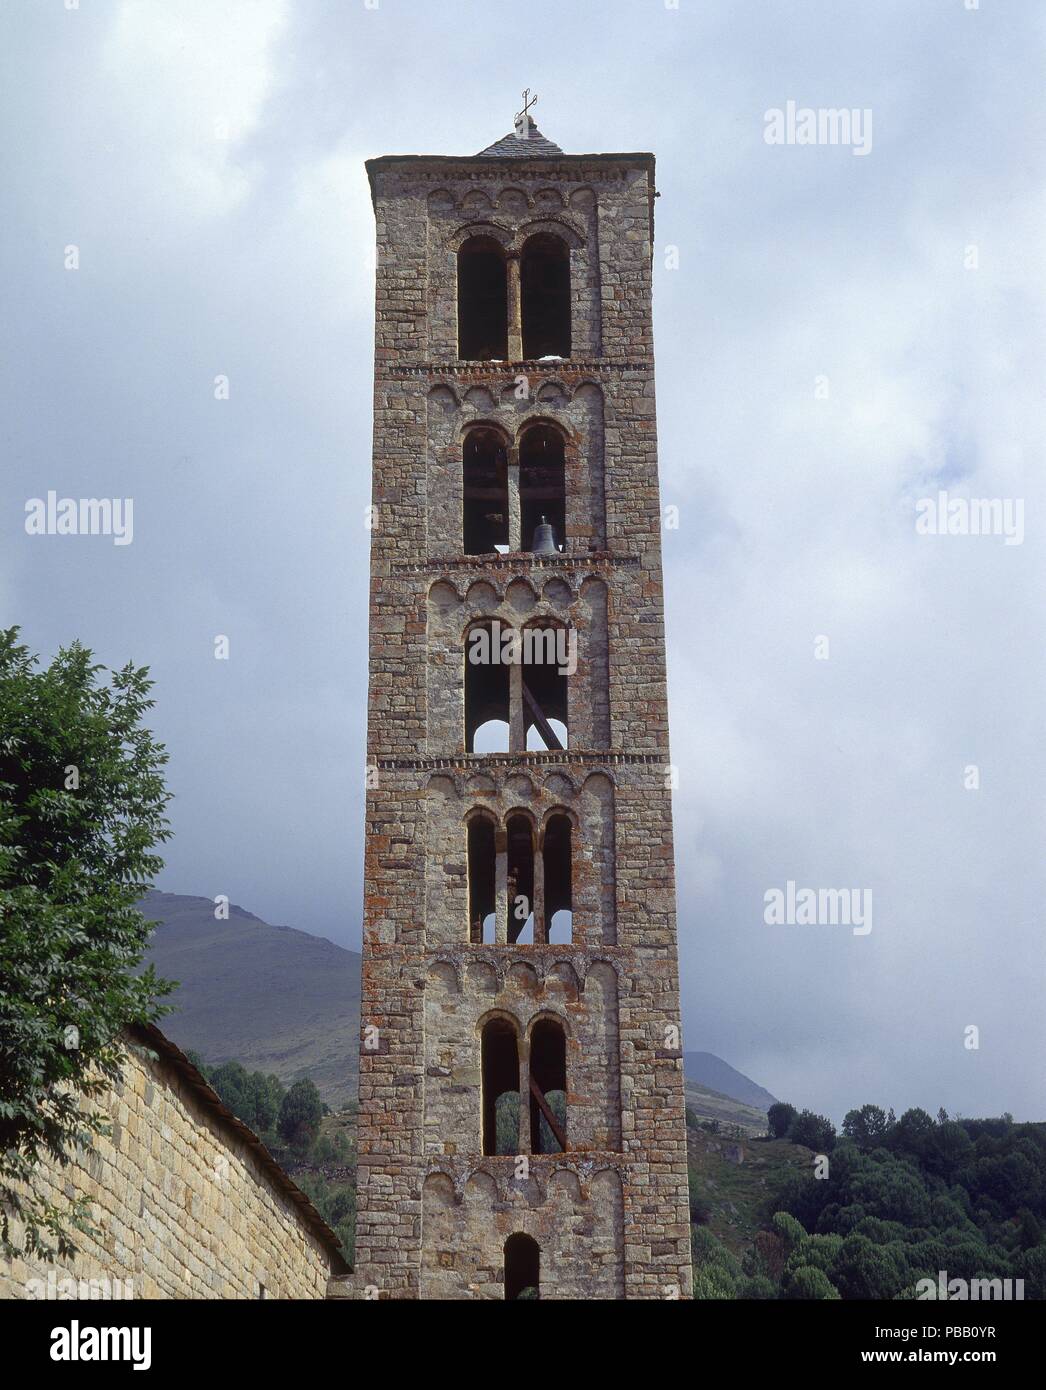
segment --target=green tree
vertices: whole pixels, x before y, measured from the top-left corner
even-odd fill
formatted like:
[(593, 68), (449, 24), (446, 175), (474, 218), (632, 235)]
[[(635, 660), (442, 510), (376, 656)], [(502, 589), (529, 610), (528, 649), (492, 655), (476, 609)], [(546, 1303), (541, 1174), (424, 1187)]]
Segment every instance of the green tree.
[(846, 1137), (851, 1138), (861, 1149), (870, 1149), (878, 1146), (882, 1143), (889, 1131), (889, 1125), (886, 1113), (881, 1107), (873, 1104), (867, 1104), (857, 1109), (849, 1111), (843, 1121), (842, 1132)]
[[(88, 1229), (85, 1203), (49, 1201), (38, 1187), (38, 1164), (45, 1154), (63, 1167), (107, 1127), (101, 1110), (88, 1102), (104, 1094), (121, 1075), (127, 1025), (152, 1021), (163, 1011), (156, 1001), (171, 988), (157, 979), (151, 967), (136, 976), (153, 926), (136, 906), (163, 864), (154, 849), (170, 835), (165, 810), (170, 798), (161, 775), (168, 755), (141, 722), (153, 704), (147, 671), (129, 664), (114, 673), (95, 663), (91, 652), (77, 643), (61, 650), (46, 669), (17, 640), (17, 628), (0, 632), (0, 973), (4, 986), (0, 998), (0, 1249), (52, 1257), (75, 1251), (74, 1231)], [(10, 1215), (20, 1218), (22, 1233), (12, 1237)]]
[(309, 1078), (303, 1078), (293, 1084), (281, 1103), (277, 1123), (279, 1135), (296, 1153), (305, 1154), (318, 1136), (322, 1116), (322, 1103), (315, 1084)]
[(781, 1297), (790, 1300), (838, 1300), (841, 1296), (821, 1269), (803, 1265), (793, 1270), (787, 1270), (782, 1281)]
[(803, 1145), (819, 1153), (828, 1153), (835, 1145), (835, 1129), (830, 1119), (820, 1116), (809, 1110), (803, 1110), (797, 1115), (790, 1128), (788, 1137), (792, 1143)]
[(796, 1118), (797, 1112), (795, 1107), (785, 1102), (776, 1102), (768, 1108), (767, 1116), (769, 1131), (774, 1138), (783, 1138), (787, 1137), (792, 1124)]

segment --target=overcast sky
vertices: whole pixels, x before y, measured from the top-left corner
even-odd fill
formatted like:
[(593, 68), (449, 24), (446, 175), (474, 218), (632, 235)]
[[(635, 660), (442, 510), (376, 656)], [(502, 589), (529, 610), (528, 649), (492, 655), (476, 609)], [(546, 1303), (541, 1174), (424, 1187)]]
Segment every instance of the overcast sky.
[[(79, 0), (5, 0), (0, 4), (3, 318), (0, 617), (45, 656), (77, 637), (109, 664), (148, 663), (157, 681), (156, 729), (169, 746), (175, 832), (161, 888), (232, 899), (259, 915), (358, 947), (361, 893), (372, 318), (373, 225), (363, 160), (384, 153), (472, 154), (506, 133), (528, 85), (540, 128), (567, 152), (654, 150), (658, 161), (655, 315), (663, 501), (681, 510), (665, 545), (685, 1047), (716, 1052), (779, 1095), (834, 1115), (863, 1102), (1044, 1119), (1044, 570), (1042, 550), (1046, 205), (1045, 6), (1033, 0), (705, 0), (452, 0)], [(58, 495), (134, 498), (134, 540), (25, 534), (26, 501)], [(787, 885), (872, 891), (872, 931), (764, 922), (764, 894)], [(1024, 537), (916, 534), (916, 502), (940, 493), (1024, 503)], [(788, 105), (871, 110), (871, 148), (767, 144), (765, 112)], [(230, 660), (214, 660), (215, 635), (229, 636)], [(229, 377), (229, 400), (214, 400), (216, 376)]]

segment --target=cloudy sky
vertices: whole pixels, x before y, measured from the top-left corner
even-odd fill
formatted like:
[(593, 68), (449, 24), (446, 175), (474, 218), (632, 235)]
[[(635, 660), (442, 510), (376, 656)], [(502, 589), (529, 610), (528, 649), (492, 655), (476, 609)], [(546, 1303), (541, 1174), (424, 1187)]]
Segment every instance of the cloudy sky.
[[(0, 9), (4, 356), (0, 380), (0, 617), (43, 655), (78, 637), (109, 664), (148, 663), (157, 681), (156, 728), (169, 747), (175, 836), (160, 887), (232, 899), (260, 915), (358, 947), (361, 881), (373, 228), (363, 160), (384, 153), (472, 154), (509, 131), (523, 86), (537, 90), (539, 126), (568, 152), (652, 149), (659, 159), (655, 307), (663, 500), (681, 513), (665, 541), (685, 1046), (717, 1052), (779, 1095), (834, 1115), (862, 1102), (1045, 1118), (1043, 506), (1046, 112), (1041, 98), (1046, 9), (1033, 0), (579, 0), (29, 0), (3, 0)], [(134, 498), (134, 540), (26, 535), (26, 501), (57, 495)], [(787, 885), (871, 891), (873, 929), (765, 923), (764, 896)], [(766, 112), (788, 105), (870, 110), (871, 148), (766, 143)], [(1024, 536), (916, 533), (917, 502), (940, 494), (1023, 505)], [(230, 660), (214, 660), (216, 635), (229, 636)]]

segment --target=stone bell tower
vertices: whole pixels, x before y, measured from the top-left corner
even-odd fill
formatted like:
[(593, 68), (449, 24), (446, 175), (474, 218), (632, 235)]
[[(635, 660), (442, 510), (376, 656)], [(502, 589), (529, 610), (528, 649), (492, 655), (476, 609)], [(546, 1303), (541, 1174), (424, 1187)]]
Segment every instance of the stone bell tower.
[(650, 154), (567, 155), (539, 132), (525, 107), (511, 133), (474, 157), (388, 156), (367, 162), (377, 227), (377, 253), (368, 751), (356, 1281), (362, 1296), (388, 1298), (675, 1298), (691, 1293), (688, 1195), (676, 933), (651, 314), (654, 159)]

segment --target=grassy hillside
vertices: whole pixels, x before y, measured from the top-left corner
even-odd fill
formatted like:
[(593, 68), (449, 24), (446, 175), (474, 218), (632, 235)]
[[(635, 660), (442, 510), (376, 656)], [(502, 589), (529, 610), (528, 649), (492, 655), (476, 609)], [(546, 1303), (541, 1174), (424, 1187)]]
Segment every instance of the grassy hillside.
[(759, 1218), (766, 1199), (791, 1171), (810, 1172), (812, 1162), (812, 1151), (784, 1140), (757, 1141), (724, 1137), (691, 1125), (687, 1127), (692, 1204), (696, 1198), (707, 1218), (701, 1222), (735, 1255), (740, 1257), (750, 1248), (760, 1227)]

